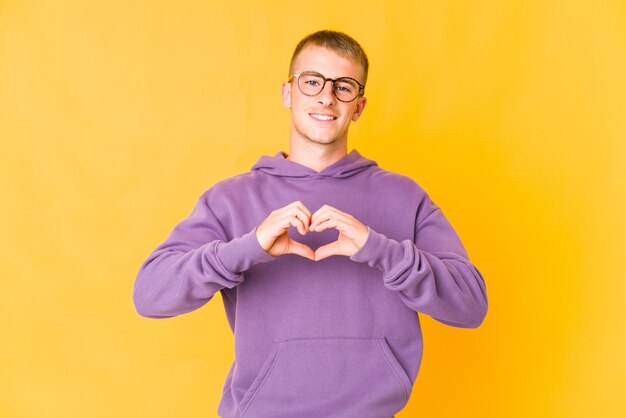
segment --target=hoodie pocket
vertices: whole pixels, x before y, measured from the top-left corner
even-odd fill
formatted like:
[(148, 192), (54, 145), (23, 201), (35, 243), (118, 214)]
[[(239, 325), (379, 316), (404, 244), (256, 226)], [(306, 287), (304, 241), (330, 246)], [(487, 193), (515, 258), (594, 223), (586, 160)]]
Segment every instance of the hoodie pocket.
[(257, 418), (273, 417), (318, 416), (348, 416), (371, 417), (391, 416), (405, 405), (410, 395), (412, 383), (390, 348), (384, 337), (371, 338), (333, 338), (295, 339), (276, 342), (240, 404), (241, 415)]

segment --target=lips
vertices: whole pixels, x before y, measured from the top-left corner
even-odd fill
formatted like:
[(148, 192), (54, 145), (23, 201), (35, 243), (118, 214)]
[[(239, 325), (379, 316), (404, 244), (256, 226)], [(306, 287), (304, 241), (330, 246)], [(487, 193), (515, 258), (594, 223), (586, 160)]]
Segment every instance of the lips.
[(329, 114), (315, 113), (309, 113), (310, 116), (315, 119), (319, 121), (332, 121), (337, 119), (337, 117), (333, 115)]

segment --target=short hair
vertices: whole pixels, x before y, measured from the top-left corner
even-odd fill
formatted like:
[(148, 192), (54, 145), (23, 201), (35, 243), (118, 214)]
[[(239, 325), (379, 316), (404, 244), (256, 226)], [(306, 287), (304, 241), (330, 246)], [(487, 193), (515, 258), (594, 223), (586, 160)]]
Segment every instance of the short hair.
[(294, 51), (291, 60), (289, 70), (289, 75), (293, 74), (293, 65), (302, 49), (309, 45), (313, 45), (327, 48), (346, 58), (355, 60), (360, 63), (363, 69), (364, 79), (362, 82), (365, 86), (367, 80), (369, 63), (366, 53), (357, 41), (345, 33), (329, 30), (322, 30), (308, 35), (299, 42)]

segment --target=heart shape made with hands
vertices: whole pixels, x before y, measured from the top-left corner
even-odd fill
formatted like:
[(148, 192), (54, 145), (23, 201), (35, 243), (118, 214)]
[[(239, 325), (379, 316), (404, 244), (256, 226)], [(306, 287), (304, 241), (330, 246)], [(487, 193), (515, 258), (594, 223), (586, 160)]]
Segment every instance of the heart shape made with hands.
[(369, 228), (351, 215), (341, 211), (329, 205), (324, 205), (310, 217), (310, 225), (306, 226), (305, 233), (320, 232), (333, 228), (339, 231), (339, 235), (336, 241), (318, 247), (315, 251), (306, 245), (298, 241), (293, 239), (286, 234), (282, 236), (288, 241), (284, 243), (287, 247), (287, 253), (296, 254), (315, 261), (319, 261), (330, 256), (336, 255), (351, 256), (357, 252), (366, 242), (369, 234)]

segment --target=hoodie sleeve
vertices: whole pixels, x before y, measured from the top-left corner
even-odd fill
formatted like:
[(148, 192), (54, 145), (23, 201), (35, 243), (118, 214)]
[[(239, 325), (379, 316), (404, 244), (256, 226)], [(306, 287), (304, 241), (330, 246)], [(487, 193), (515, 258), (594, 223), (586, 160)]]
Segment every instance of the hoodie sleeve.
[(468, 256), (457, 234), (440, 209), (431, 202), (432, 211), (416, 223), (415, 242), (408, 239), (398, 242), (368, 227), (369, 233), (365, 244), (349, 259), (359, 262), (363, 262), (382, 271), (384, 284), (388, 289), (398, 292), (401, 299), (409, 308), (429, 315), (438, 321), (447, 325), (463, 328), (476, 328), (483, 322), (487, 311), (487, 300), (485, 282), (479, 270), (469, 261)]
[(220, 222), (202, 197), (197, 202), (190, 215), (176, 225), (166, 240), (156, 248), (140, 266), (133, 289), (133, 303), (138, 313), (143, 316), (153, 318), (164, 318), (171, 317), (195, 310), (209, 301), (216, 292), (224, 288), (233, 288), (242, 282), (244, 278), (243, 273), (256, 263), (271, 261), (275, 258), (262, 248), (256, 236), (256, 227), (243, 235), (228, 241)]

